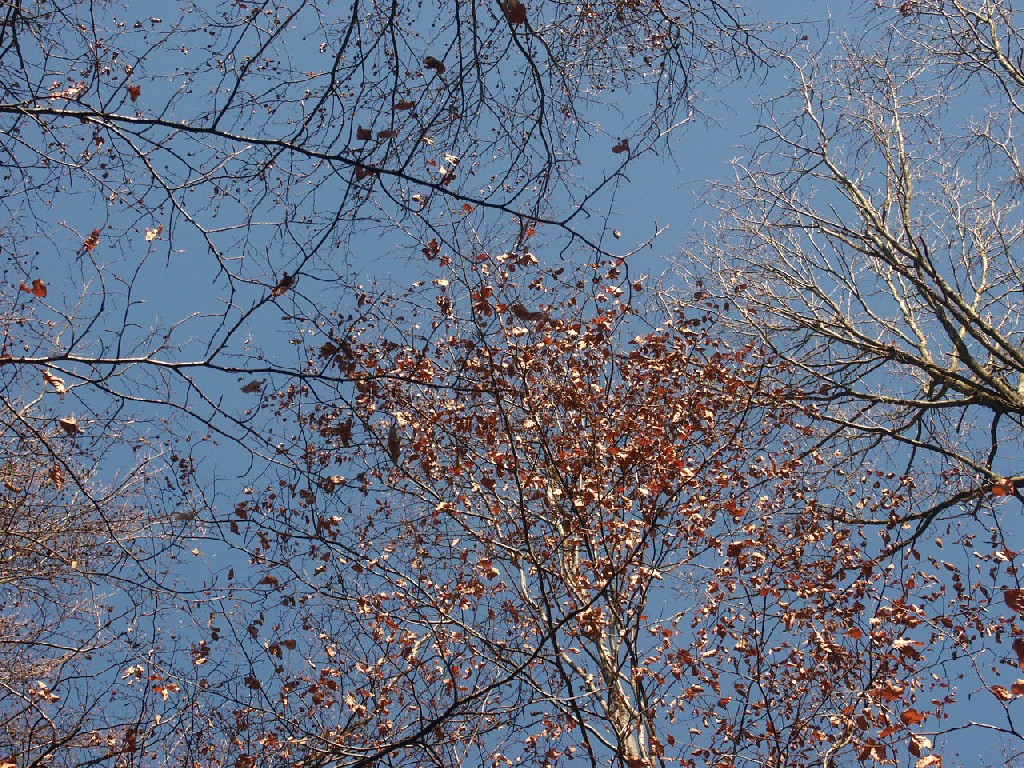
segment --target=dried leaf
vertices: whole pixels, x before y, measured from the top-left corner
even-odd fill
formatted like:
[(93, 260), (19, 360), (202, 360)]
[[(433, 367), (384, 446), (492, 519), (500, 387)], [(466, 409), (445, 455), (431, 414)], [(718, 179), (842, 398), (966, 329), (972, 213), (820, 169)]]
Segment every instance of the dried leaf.
[(921, 657), (921, 653), (916, 649), (924, 644), (920, 641), (914, 641), (907, 638), (897, 638), (893, 643), (893, 647), (900, 652), (903, 656), (908, 658), (917, 659)]
[(60, 489), (66, 484), (66, 475), (63, 468), (59, 463), (55, 463), (51, 468), (49, 472), (49, 478), (58, 489)]
[(382, 140), (389, 139), (393, 139), (398, 137), (398, 131), (393, 129), (385, 129), (387, 130), (382, 130), (377, 133), (377, 137)]
[(1024, 679), (1017, 679), (1011, 686), (1011, 692), (1016, 696), (1024, 695)]
[(617, 230), (613, 230), (613, 236), (615, 239), (619, 239), (623, 236), (621, 231), (616, 229)]
[(515, 317), (524, 321), (537, 321), (545, 319), (548, 316), (543, 312), (535, 312), (531, 311), (521, 303), (517, 302), (510, 305), (510, 310)]
[(361, 126), (358, 126), (356, 132), (356, 136), (357, 140), (364, 141), (370, 140), (372, 138), (373, 134), (372, 130)]
[(58, 91), (51, 94), (51, 98), (56, 98), (70, 100), (77, 98), (86, 92), (88, 86), (84, 83), (77, 83), (64, 90)]
[(394, 422), (390, 425), (387, 442), (387, 449), (392, 462), (398, 463), (401, 453), (401, 443), (397, 428), (397, 424)]
[(296, 284), (297, 278), (286, 271), (284, 271), (280, 280), (272, 290), (272, 296), (276, 297), (280, 297), (289, 290)]
[(332, 493), (340, 487), (344, 486), (346, 482), (346, 477), (339, 475), (330, 475), (322, 480), (320, 485), (323, 490), (328, 493)]
[(241, 387), (241, 391), (248, 394), (257, 393), (261, 391), (266, 380), (254, 380)]
[(1004, 548), (996, 551), (993, 555), (994, 559), (999, 562), (1012, 562), (1018, 553), (1007, 547)]
[(262, 686), (258, 678), (251, 674), (246, 676), (245, 676), (243, 680), (247, 688), (251, 690), (260, 690)]
[(915, 734), (911, 737), (908, 747), (909, 752), (916, 757), (921, 757), (922, 751), (932, 749), (933, 745), (932, 741), (923, 735)]
[(58, 422), (67, 435), (74, 437), (83, 433), (83, 428), (78, 423), (74, 416), (60, 418)]
[(394, 108), (397, 111), (411, 110), (415, 106), (415, 102), (411, 100), (407, 99), (403, 99), (395, 103)]
[(1024, 669), (1024, 638), (1018, 637), (1013, 641), (1012, 648), (1017, 657), (1018, 663)]
[(924, 722), (926, 718), (926, 716), (915, 709), (909, 708), (899, 715), (901, 720), (905, 725), (918, 725)]
[(998, 698), (1003, 701), (1011, 701), (1014, 697), (1012, 693), (1004, 686), (998, 684), (990, 686), (990, 691)]
[(858, 760), (862, 761), (872, 760), (878, 762), (884, 762), (887, 758), (887, 751), (885, 745), (874, 742), (869, 742), (861, 746), (858, 756)]
[(24, 292), (30, 293), (39, 298), (44, 298), (47, 296), (48, 292), (45, 282), (42, 280), (37, 278), (32, 281), (31, 288), (22, 282), (20, 285), (20, 289)]
[(501, 8), (506, 18), (510, 25), (516, 26), (525, 24), (527, 20), (527, 11), (525, 5), (519, 0), (503, 0), (501, 4)]
[(942, 758), (938, 755), (929, 755), (918, 760), (915, 765), (915, 768), (941, 768), (942, 764)]
[(617, 144), (612, 148), (612, 152), (618, 154), (628, 152), (630, 148), (628, 139), (623, 139)]
[(362, 180), (369, 177), (375, 176), (377, 172), (376, 170), (361, 165), (356, 167), (354, 173), (356, 180)]
[(1004, 601), (1010, 609), (1018, 613), (1024, 613), (1024, 590), (1016, 589), (1006, 589), (1004, 592)]
[(128, 87), (128, 91), (130, 99), (133, 103), (137, 101), (141, 94), (142, 90), (141, 85), (132, 85)]
[(51, 385), (57, 393), (62, 395), (67, 392), (65, 381), (61, 378), (53, 374), (49, 370), (44, 370), (42, 374), (45, 382)]
[(1015, 484), (1012, 479), (1004, 478), (992, 486), (992, 495), (999, 497), (1004, 497), (1014, 495), (1016, 488)]
[(154, 228), (147, 228), (145, 232), (145, 238), (147, 242), (151, 242), (155, 240), (159, 237), (163, 230), (163, 225), (161, 224)]
[(86, 252), (90, 252), (96, 249), (100, 242), (100, 239), (102, 228), (98, 228), (93, 230), (89, 236), (83, 242), (83, 250)]
[(424, 65), (429, 69), (436, 71), (439, 75), (445, 73), (446, 67), (444, 63), (438, 59), (432, 56), (426, 56), (424, 60)]

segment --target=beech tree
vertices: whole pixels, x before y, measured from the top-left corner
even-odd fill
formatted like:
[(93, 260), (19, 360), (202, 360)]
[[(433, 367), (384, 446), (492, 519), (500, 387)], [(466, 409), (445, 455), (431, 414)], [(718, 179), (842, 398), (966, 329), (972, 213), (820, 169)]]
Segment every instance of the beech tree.
[[(355, 384), (329, 398), (304, 385), (279, 393), (279, 408), (299, 423), (293, 445), (320, 476), (317, 484), (274, 481), (242, 498), (232, 523), (259, 569), (254, 579), (274, 598), (253, 604), (245, 670), (232, 670), (236, 640), (204, 643), (211, 663), (225, 664), (225, 681), (247, 676), (245, 703), (218, 706), (218, 723), (246, 723), (231, 739), (244, 763), (329, 766), (430, 763), (448, 765), (559, 764), (582, 760), (591, 765), (840, 765), (855, 759), (891, 762), (908, 753), (923, 766), (942, 764), (923, 724), (939, 723), (955, 700), (945, 668), (953, 654), (971, 654), (976, 631), (1009, 631), (1013, 620), (982, 614), (989, 601), (963, 582), (960, 565), (877, 560), (885, 547), (872, 527), (849, 524), (856, 511), (818, 489), (804, 467), (825, 459), (806, 455), (802, 412), (777, 384), (780, 362), (759, 346), (729, 347), (719, 336), (714, 312), (675, 313), (643, 300), (643, 284), (624, 281), (622, 262), (596, 263), (577, 272), (539, 267), (529, 250), (478, 256), (472, 267), (439, 249), (435, 255), (451, 272), (401, 298), (372, 304), (357, 320), (326, 314), (307, 355), (317, 370), (340, 370)], [(895, 515), (907, 504), (911, 488), (889, 473), (845, 477), (850, 494)]]

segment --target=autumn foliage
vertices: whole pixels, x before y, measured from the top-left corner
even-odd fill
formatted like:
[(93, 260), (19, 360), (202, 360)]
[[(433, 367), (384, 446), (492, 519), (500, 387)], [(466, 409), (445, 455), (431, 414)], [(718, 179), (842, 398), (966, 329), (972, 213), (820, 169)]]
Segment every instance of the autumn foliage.
[[(951, 765), (989, 736), (1014, 765), (1024, 684), (1024, 587), (1018, 565), (1024, 403), (1020, 250), (1021, 167), (1015, 148), (1024, 37), (1007, 1), (919, 0), (865, 5), (855, 35), (714, 0), (254, 3), (209, 1), (149, 12), (102, 3), (6, 4), (0, 28), (0, 145), (5, 153), (0, 211), (0, 599), (0, 768), (420, 768), (748, 768)], [(652, 169), (671, 157), (672, 139), (752, 66), (767, 102), (735, 182), (718, 189), (719, 218), (688, 251), (680, 274), (658, 281), (640, 272), (667, 241), (626, 192), (659, 193)]]
[[(303, 437), (297, 442), (318, 484), (275, 483), (239, 502), (232, 527), (263, 574), (254, 588), (267, 591), (248, 636), (264, 657), (245, 681), (246, 727), (263, 733), (260, 750), (244, 753), (258, 764), (366, 765), (381, 760), (410, 766), (431, 758), (447, 765), (561, 764), (582, 759), (593, 765), (735, 766), (739, 756), (781, 766), (819, 765), (822, 758), (890, 761), (905, 754), (938, 765), (926, 728), (956, 702), (929, 674), (950, 649), (967, 648), (984, 603), (936, 557), (915, 576), (904, 571), (900, 557), (885, 559), (887, 531), (851, 525), (847, 501), (814, 485), (823, 458), (804, 447), (804, 414), (779, 397), (777, 362), (757, 347), (731, 348), (717, 337), (713, 315), (667, 314), (613, 263), (591, 265), (577, 273), (539, 268), (529, 252), (479, 257), (472, 272), (428, 282), (401, 302), (424, 310), (398, 314), (394, 300), (370, 302), (359, 320), (325, 320), (309, 354), (318, 370), (338, 372), (354, 384), (328, 399), (301, 385), (278, 395), (282, 417), (297, 418)], [(869, 471), (846, 480), (852, 497), (881, 498), (894, 516), (909, 491), (903, 479)], [(430, 321), (427, 307), (445, 305), (447, 319)], [(225, 656), (211, 641), (203, 658)]]

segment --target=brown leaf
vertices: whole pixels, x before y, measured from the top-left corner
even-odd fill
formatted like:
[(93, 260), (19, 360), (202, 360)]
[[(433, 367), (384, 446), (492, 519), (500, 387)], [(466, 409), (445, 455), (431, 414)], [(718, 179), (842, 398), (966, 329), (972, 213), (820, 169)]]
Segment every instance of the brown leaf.
[(272, 289), (272, 296), (276, 297), (280, 297), (295, 285), (297, 278), (285, 271), (277, 285)]
[(429, 69), (436, 71), (439, 75), (444, 73), (446, 71), (446, 67), (444, 63), (438, 59), (432, 56), (426, 56), (424, 60), (424, 65)]
[(382, 140), (389, 139), (393, 139), (398, 137), (398, 131), (393, 129), (385, 129), (387, 130), (382, 130), (377, 133), (377, 137)]
[(23, 281), (20, 285), (20, 289), (25, 292), (30, 293), (39, 298), (46, 298), (48, 291), (45, 282), (42, 280), (37, 278), (32, 281), (31, 287), (27, 286)]
[(49, 370), (44, 370), (42, 376), (43, 374), (44, 381), (52, 386), (58, 394), (65, 394), (67, 391), (65, 381), (61, 378), (53, 374)]
[(142, 90), (141, 85), (132, 85), (128, 87), (128, 91), (130, 99), (133, 103), (137, 101), (141, 94)]
[(401, 454), (401, 443), (397, 428), (397, 424), (393, 422), (390, 426), (387, 441), (387, 447), (389, 455), (392, 461), (397, 464)]
[(923, 750), (929, 750), (934, 746), (930, 739), (922, 735), (914, 734), (911, 738), (908, 747), (909, 752), (916, 757), (921, 757)]
[(543, 312), (535, 312), (531, 311), (522, 303), (517, 302), (510, 305), (510, 310), (515, 317), (524, 321), (537, 321), (545, 319), (548, 316)]
[(885, 745), (874, 742), (869, 742), (861, 746), (858, 756), (858, 761), (862, 761), (872, 760), (878, 762), (884, 762), (887, 758), (887, 751)]
[(126, 730), (120, 748), (123, 753), (132, 753), (138, 751), (138, 732), (136, 728), (131, 727)]
[(924, 644), (920, 641), (914, 641), (907, 638), (897, 638), (893, 643), (893, 647), (905, 657), (918, 660), (921, 656), (921, 652), (916, 648)]
[(90, 252), (96, 249), (99, 245), (102, 228), (98, 228), (93, 230), (89, 236), (83, 242), (83, 250), (86, 252)]
[(66, 483), (66, 476), (62, 466), (59, 463), (52, 466), (49, 472), (50, 479), (56, 487), (57, 489), (61, 489)]
[(370, 140), (372, 138), (373, 134), (372, 130), (361, 126), (358, 126), (356, 132), (356, 136), (357, 140), (364, 141)]
[(356, 166), (354, 173), (356, 180), (362, 180), (369, 177), (375, 176), (378, 172), (376, 170), (363, 166)]
[(617, 144), (612, 148), (612, 152), (618, 154), (628, 152), (630, 148), (628, 139), (623, 139)]
[(1024, 679), (1017, 679), (1011, 686), (1011, 692), (1016, 696), (1024, 695)]
[(516, 26), (525, 24), (527, 20), (527, 11), (525, 5), (519, 0), (503, 0), (501, 4), (501, 8), (510, 25)]
[(1018, 554), (1007, 546), (993, 553), (994, 559), (999, 562), (1012, 562)]
[(1015, 483), (1011, 479), (1005, 478), (993, 485), (992, 492), (994, 496), (1001, 497), (1011, 496), (1015, 493), (1016, 489)]
[(411, 100), (407, 99), (403, 99), (395, 103), (394, 108), (397, 111), (411, 110), (415, 106), (415, 102)]
[(262, 687), (261, 683), (258, 678), (251, 674), (246, 676), (245, 676), (243, 680), (247, 688), (251, 690), (260, 690)]
[(1004, 589), (1004, 601), (1009, 608), (1018, 613), (1024, 613), (1024, 591), (1017, 589)]
[(241, 391), (248, 394), (260, 392), (266, 380), (254, 380), (241, 387)]
[(161, 224), (156, 227), (152, 228), (147, 228), (145, 232), (145, 238), (147, 242), (151, 242), (155, 240), (159, 237), (163, 230), (163, 225)]
[(74, 416), (59, 419), (58, 423), (68, 436), (74, 437), (83, 433), (84, 431), (82, 427), (81, 427)]
[(918, 760), (915, 765), (915, 768), (942, 768), (942, 758), (938, 755), (929, 755)]
[(1014, 698), (1012, 693), (1004, 686), (996, 684), (991, 686), (990, 687), (991, 692), (998, 698), (1003, 701), (1010, 701)]
[(1024, 638), (1018, 637), (1013, 641), (1012, 648), (1017, 657), (1019, 665), (1024, 669)]
[(328, 493), (333, 493), (336, 489), (345, 485), (346, 480), (344, 476), (338, 475), (330, 475), (322, 480), (320, 486)]
[(899, 715), (901, 720), (905, 725), (918, 725), (924, 722), (926, 718), (926, 716), (915, 709), (909, 708)]

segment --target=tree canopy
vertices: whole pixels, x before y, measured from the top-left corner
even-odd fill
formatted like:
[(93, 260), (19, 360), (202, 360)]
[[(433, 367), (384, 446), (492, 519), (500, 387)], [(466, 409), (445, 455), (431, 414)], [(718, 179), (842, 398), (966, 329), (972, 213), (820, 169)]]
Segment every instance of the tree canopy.
[[(1024, 695), (1024, 589), (1017, 568), (1024, 394), (1019, 263), (1021, 164), (1016, 146), (1024, 48), (1019, 15), (1007, 0), (884, 2), (817, 22), (712, 0), (561, 2), (199, 2), (153, 12), (135, 3), (8, 2), (0, 22), (0, 152), (3, 158), (0, 389), (0, 768), (178, 765), (327, 768), (378, 766), (832, 766), (878, 763), (928, 768), (975, 750), (1012, 765), (1022, 749), (1017, 700)], [(613, 225), (650, 157), (664, 174), (724, 107), (757, 91), (761, 118), (736, 132), (735, 179), (711, 181), (715, 213), (665, 276), (642, 274), (638, 254), (665, 241), (626, 236)]]

